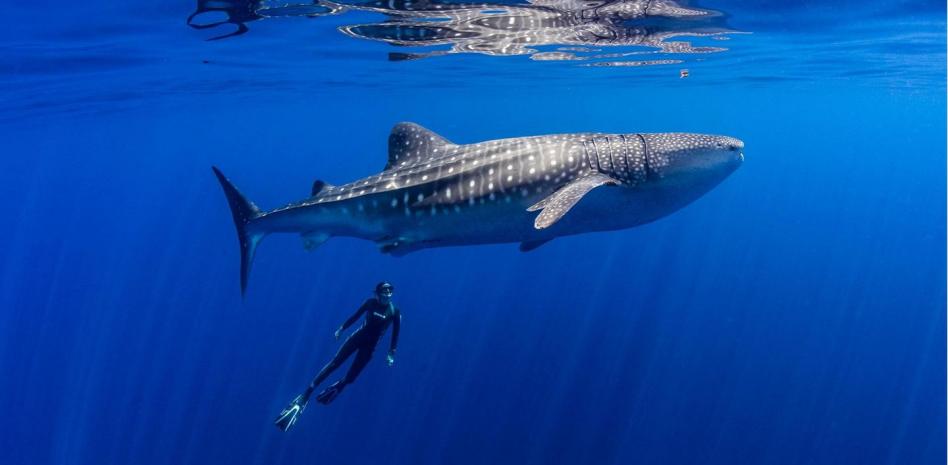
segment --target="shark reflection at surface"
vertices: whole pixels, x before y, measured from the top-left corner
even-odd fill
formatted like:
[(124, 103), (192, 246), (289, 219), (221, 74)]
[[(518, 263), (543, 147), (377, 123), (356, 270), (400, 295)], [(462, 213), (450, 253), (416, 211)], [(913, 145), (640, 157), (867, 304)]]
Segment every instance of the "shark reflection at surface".
[[(695, 46), (688, 42), (672, 40), (684, 36), (720, 36), (733, 31), (717, 26), (723, 15), (714, 11), (684, 7), (669, 1), (623, 0), (535, 0), (529, 3), (510, 5), (484, 3), (476, 4), (455, 4), (424, 1), (401, 4), (377, 1), (347, 6), (388, 15), (390, 19), (379, 23), (345, 26), (339, 29), (350, 36), (384, 41), (393, 45), (410, 46), (450, 46), (448, 50), (414, 54), (391, 53), (392, 60), (411, 59), (455, 53), (477, 53), (496, 56), (527, 55), (536, 60), (589, 60), (625, 58), (656, 53), (671, 54), (711, 53), (727, 50), (721, 47)], [(613, 64), (624, 63), (628, 66), (677, 63), (681, 60), (645, 60), (634, 61), (604, 62)], [(602, 47), (639, 46), (649, 49), (604, 54)], [(560, 46), (555, 51), (540, 51), (545, 46)]]
[[(724, 26), (724, 15), (716, 11), (687, 6), (670, 0), (532, 0), (528, 2), (458, 3), (441, 0), (340, 0), (335, 2), (321, 0), (307, 4), (268, 6), (268, 2), (252, 2), (250, 8), (259, 19), (280, 16), (323, 16), (355, 11), (384, 14), (384, 21), (341, 26), (338, 30), (351, 37), (385, 42), (397, 46), (438, 47), (443, 49), (418, 53), (389, 53), (389, 60), (397, 61), (460, 53), (473, 53), (494, 56), (529, 55), (531, 59), (542, 61), (585, 61), (588, 66), (643, 66), (681, 63), (681, 59), (654, 56), (711, 53), (727, 50), (717, 46), (695, 46), (683, 37), (724, 39), (735, 31)], [(209, 5), (231, 4), (202, 0), (190, 21)], [(248, 5), (234, 3), (235, 11), (247, 17)], [(241, 22), (241, 30), (230, 35), (246, 32), (246, 26)], [(605, 47), (621, 47), (607, 51)]]

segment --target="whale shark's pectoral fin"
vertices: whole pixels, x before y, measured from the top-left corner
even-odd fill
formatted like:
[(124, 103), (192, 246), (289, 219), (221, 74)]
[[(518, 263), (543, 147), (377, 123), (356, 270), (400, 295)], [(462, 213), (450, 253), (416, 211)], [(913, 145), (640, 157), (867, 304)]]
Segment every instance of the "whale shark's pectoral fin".
[(542, 210), (535, 220), (534, 227), (538, 229), (544, 229), (552, 225), (565, 215), (582, 197), (595, 188), (604, 185), (615, 185), (620, 183), (609, 176), (599, 173), (594, 173), (576, 179), (562, 187), (546, 198), (528, 208), (529, 212)]
[(542, 239), (544, 240), (539, 240), (525, 241), (520, 243), (519, 248), (520, 252), (529, 252), (551, 241), (553, 239)]
[(398, 166), (416, 163), (437, 158), (446, 154), (454, 144), (441, 136), (415, 123), (403, 122), (394, 126), (389, 137), (388, 152), (388, 160), (384, 170), (391, 169)]
[(329, 234), (318, 232), (310, 232), (301, 234), (303, 241), (304, 249), (307, 251), (311, 251), (316, 249), (330, 238)]

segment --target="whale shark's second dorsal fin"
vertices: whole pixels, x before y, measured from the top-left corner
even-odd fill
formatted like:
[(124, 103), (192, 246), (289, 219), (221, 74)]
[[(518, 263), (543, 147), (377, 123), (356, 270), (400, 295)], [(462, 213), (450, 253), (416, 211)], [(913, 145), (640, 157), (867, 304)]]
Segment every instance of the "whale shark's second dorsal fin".
[(394, 126), (389, 137), (388, 150), (388, 161), (385, 167), (385, 171), (398, 166), (417, 163), (437, 158), (445, 154), (448, 148), (453, 146), (454, 144), (441, 136), (415, 123), (403, 122)]
[(311, 197), (314, 197), (326, 190), (332, 189), (334, 186), (322, 180), (317, 179), (314, 182), (311, 189)]

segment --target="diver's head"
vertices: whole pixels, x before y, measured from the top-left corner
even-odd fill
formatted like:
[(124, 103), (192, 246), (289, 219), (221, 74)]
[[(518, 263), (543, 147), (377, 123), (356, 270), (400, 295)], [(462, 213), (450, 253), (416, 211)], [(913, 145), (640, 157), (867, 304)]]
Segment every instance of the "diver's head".
[(382, 303), (388, 303), (391, 301), (394, 289), (394, 287), (390, 282), (384, 281), (377, 284), (375, 288), (375, 293), (378, 300)]

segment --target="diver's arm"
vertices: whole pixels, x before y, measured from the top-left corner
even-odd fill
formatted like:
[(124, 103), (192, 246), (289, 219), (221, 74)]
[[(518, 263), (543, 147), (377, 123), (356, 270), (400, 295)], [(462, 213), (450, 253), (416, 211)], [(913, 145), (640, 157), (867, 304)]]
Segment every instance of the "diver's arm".
[(387, 358), (388, 364), (391, 365), (394, 363), (394, 356), (396, 351), (400, 329), (401, 314), (398, 310), (392, 323), (392, 333), (390, 345), (390, 349)]
[(349, 327), (357, 321), (364, 312), (366, 312), (370, 302), (370, 300), (366, 300), (356, 311), (353, 315), (348, 318), (337, 330), (335, 333), (335, 337), (338, 339), (343, 331)]

